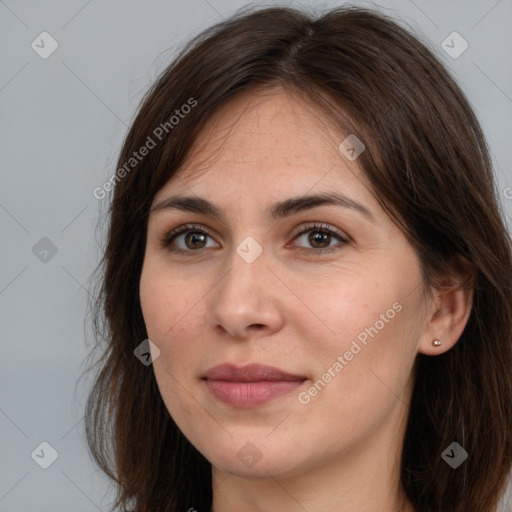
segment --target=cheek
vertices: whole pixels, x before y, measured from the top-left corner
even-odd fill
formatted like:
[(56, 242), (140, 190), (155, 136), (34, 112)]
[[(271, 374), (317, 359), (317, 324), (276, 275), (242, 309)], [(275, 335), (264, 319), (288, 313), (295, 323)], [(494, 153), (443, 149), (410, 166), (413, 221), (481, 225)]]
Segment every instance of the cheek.
[(400, 314), (396, 311), (399, 306), (392, 307), (397, 302), (396, 284), (368, 278), (368, 276), (355, 275), (342, 277), (337, 282), (331, 282), (328, 290), (318, 290), (314, 293), (304, 291), (314, 314), (307, 314), (308, 330), (317, 332), (319, 337), (324, 340), (325, 348), (329, 349), (336, 348), (349, 350), (352, 341), (357, 339), (362, 345), (375, 333), (387, 330), (388, 326), (396, 322)]
[(167, 369), (173, 372), (179, 370), (186, 373), (190, 359), (195, 354), (201, 353), (198, 347), (203, 337), (199, 331), (204, 322), (200, 322), (199, 315), (202, 307), (200, 298), (204, 295), (198, 287), (192, 286), (188, 283), (190, 293), (185, 293), (183, 282), (175, 279), (170, 279), (165, 274), (155, 271), (149, 267), (143, 269), (140, 282), (140, 295), (141, 307), (148, 337), (160, 350), (159, 363), (164, 362)]
[(315, 367), (315, 377), (323, 381), (337, 382), (331, 386), (343, 394), (364, 395), (371, 399), (375, 390), (380, 387), (385, 392), (383, 381), (392, 389), (402, 388), (409, 374), (414, 361), (421, 322), (418, 322), (417, 297), (398, 280), (367, 280), (363, 287), (360, 280), (354, 279), (352, 283), (346, 279), (341, 286), (332, 287), (328, 295), (312, 297), (313, 303), (321, 313), (322, 323), (311, 320), (305, 327), (313, 340), (307, 349), (309, 360), (319, 362)]
[(162, 319), (162, 312), (165, 308), (165, 301), (162, 300), (162, 286), (154, 277), (151, 272), (147, 270), (146, 262), (143, 268), (139, 285), (139, 293), (141, 308), (148, 336), (155, 343), (158, 337), (157, 335), (160, 330), (159, 325)]
[(169, 279), (168, 273), (160, 269), (158, 262), (154, 262), (152, 258), (148, 258), (145, 262), (142, 270), (139, 289), (140, 289), (140, 299), (142, 312), (149, 335), (153, 334), (156, 340), (162, 336), (165, 332), (171, 330), (185, 314), (187, 310), (188, 296), (183, 291), (182, 285), (175, 279)]
[(323, 338), (330, 341), (328, 347), (349, 350), (355, 341), (362, 349), (360, 355), (372, 346), (371, 352), (379, 355), (383, 351), (387, 352), (405, 348), (404, 344), (410, 345), (421, 324), (420, 319), (419, 300), (421, 277), (417, 261), (412, 250), (405, 246), (399, 261), (389, 255), (370, 265), (356, 271), (345, 272), (331, 283), (327, 293), (316, 293), (310, 299), (324, 322), (323, 331), (332, 335)]

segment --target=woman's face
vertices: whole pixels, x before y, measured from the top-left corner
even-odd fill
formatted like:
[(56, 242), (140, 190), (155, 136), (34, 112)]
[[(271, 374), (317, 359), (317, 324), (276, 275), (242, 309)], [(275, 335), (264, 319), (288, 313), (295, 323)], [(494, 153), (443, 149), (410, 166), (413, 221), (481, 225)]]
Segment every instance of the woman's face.
[[(424, 299), (419, 260), (411, 245), (367, 189), (354, 152), (337, 148), (343, 139), (330, 132), (302, 104), (283, 93), (267, 95), (243, 95), (230, 102), (212, 120), (185, 166), (155, 196), (149, 222), (145, 257), (140, 284), (140, 298), (148, 336), (160, 352), (153, 363), (156, 380), (168, 411), (185, 436), (218, 469), (241, 476), (289, 478), (319, 468), (335, 468), (344, 461), (396, 464), (402, 443), (413, 381), (411, 370), (420, 345), (428, 335), (425, 329), (433, 311)], [(292, 376), (271, 373), (207, 374), (214, 367), (227, 363), (240, 367), (252, 364), (270, 365)], [(202, 209), (174, 201), (177, 196), (201, 198)], [(303, 199), (317, 194), (342, 196), (344, 201), (332, 202)], [(211, 153), (228, 128), (233, 129), (219, 153)], [(168, 233), (186, 224), (194, 224), (188, 232), (169, 238)], [(220, 215), (208, 212), (207, 201)]]

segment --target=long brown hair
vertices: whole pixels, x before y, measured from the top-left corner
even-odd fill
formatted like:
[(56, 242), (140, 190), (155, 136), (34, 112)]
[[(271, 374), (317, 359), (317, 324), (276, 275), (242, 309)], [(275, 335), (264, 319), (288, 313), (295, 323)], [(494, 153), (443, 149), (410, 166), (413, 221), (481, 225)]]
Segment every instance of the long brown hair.
[[(417, 512), (494, 512), (512, 465), (512, 244), (499, 206), (489, 153), (479, 123), (461, 89), (427, 46), (392, 19), (375, 11), (350, 6), (337, 8), (318, 16), (291, 8), (246, 8), (190, 40), (145, 95), (122, 147), (115, 175), (106, 190), (115, 185), (110, 209), (107, 242), (101, 265), (97, 304), (91, 304), (97, 342), (101, 357), (90, 369), (100, 367), (86, 405), (86, 434), (90, 452), (101, 468), (116, 483), (117, 497), (114, 507), (137, 512), (183, 511), (193, 508), (200, 512), (209, 512), (212, 500), (211, 465), (180, 432), (161, 399), (151, 366), (142, 365), (133, 351), (147, 336), (139, 299), (139, 284), (145, 248), (149, 207), (157, 191), (177, 172), (205, 124), (218, 107), (238, 93), (253, 88), (279, 87), (312, 103), (342, 133), (353, 133), (367, 145), (358, 160), (380, 203), (398, 223), (418, 253), (425, 285), (436, 285), (462, 268), (456, 261), (470, 264), (459, 286), (474, 288), (472, 311), (463, 334), (452, 349), (436, 357), (417, 355), (415, 383), (403, 449), (401, 484)], [(453, 470), (440, 455), (453, 442), (459, 443), (470, 455), (461, 466)], [(144, 146), (150, 149), (140, 159), (133, 156)]]

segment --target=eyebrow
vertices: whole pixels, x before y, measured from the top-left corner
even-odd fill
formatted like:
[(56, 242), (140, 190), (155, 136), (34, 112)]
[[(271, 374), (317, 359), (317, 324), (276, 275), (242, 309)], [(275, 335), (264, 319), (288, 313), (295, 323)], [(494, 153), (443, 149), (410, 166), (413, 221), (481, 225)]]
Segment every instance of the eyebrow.
[[(354, 210), (364, 216), (370, 221), (375, 223), (376, 219), (367, 207), (342, 194), (335, 192), (325, 192), (316, 194), (299, 196), (287, 199), (276, 203), (267, 209), (266, 213), (270, 219), (275, 220), (286, 217), (299, 212), (323, 205), (333, 205)], [(151, 213), (157, 212), (163, 210), (173, 209), (192, 212), (214, 217), (219, 219), (224, 222), (225, 218), (223, 211), (206, 199), (196, 196), (184, 196), (174, 195), (158, 203), (151, 208)]]

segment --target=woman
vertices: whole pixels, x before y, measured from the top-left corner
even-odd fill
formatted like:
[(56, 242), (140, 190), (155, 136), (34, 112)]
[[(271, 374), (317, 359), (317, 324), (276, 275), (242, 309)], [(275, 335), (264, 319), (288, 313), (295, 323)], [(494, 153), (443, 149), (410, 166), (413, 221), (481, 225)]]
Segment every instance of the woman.
[(251, 9), (213, 27), (190, 42), (147, 93), (123, 145), (116, 171), (98, 317), (104, 320), (102, 365), (87, 405), (87, 437), (93, 457), (118, 486), (117, 508), (139, 512), (256, 510), (496, 512), (512, 464), (512, 248), (495, 195), (493, 174), (484, 136), (464, 94), (426, 46), (392, 20), (373, 11), (351, 7), (335, 9), (318, 18), (290, 8)]

